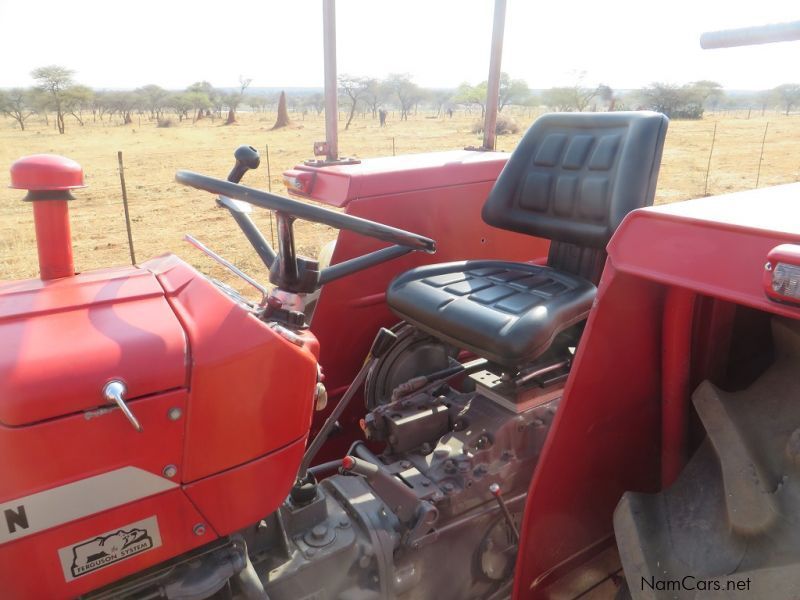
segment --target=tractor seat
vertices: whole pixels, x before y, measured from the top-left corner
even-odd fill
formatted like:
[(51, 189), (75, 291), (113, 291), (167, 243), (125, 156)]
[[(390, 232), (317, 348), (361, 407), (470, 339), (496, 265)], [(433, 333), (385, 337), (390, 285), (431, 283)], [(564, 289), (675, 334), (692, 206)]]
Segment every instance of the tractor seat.
[(664, 115), (651, 112), (613, 112), (609, 113), (558, 113), (541, 116), (528, 130), (506, 164), (483, 207), (482, 217), (491, 226), (551, 239), (547, 266), (492, 260), (475, 260), (422, 266), (403, 273), (392, 281), (387, 291), (387, 303), (396, 314), (419, 329), (508, 368), (521, 368), (545, 352), (558, 334), (588, 317), (605, 260), (605, 247), (614, 231), (628, 212), (653, 202), (668, 121)]
[(468, 349), (490, 360), (504, 365), (515, 366), (529, 362), (546, 350), (560, 331), (586, 318), (595, 296), (596, 287), (585, 279), (547, 267), (522, 263), (479, 260), (429, 265), (410, 270), (395, 279), (389, 289), (390, 304), (405, 320), (422, 329), (434, 329), (437, 336), (458, 347)]

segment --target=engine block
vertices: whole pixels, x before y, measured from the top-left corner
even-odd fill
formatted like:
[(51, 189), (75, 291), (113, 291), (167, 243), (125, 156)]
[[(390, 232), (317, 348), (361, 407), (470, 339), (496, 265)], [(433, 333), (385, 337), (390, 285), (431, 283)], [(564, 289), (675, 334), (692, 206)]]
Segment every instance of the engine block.
[(367, 417), (364, 428), (369, 441), (385, 440), (386, 450), (376, 457), (363, 442), (352, 447), (351, 470), (324, 479), (317, 487), (314, 498), (304, 504), (288, 499), (278, 512), (246, 535), (255, 567), (271, 600), (302, 600), (455, 599), (506, 597), (509, 593), (517, 547), (510, 527), (489, 487), (498, 483), (516, 526), (520, 520), (528, 487), (559, 400), (553, 399), (517, 412), (479, 393), (460, 393), (443, 383), (434, 383), (417, 393), (374, 409)]

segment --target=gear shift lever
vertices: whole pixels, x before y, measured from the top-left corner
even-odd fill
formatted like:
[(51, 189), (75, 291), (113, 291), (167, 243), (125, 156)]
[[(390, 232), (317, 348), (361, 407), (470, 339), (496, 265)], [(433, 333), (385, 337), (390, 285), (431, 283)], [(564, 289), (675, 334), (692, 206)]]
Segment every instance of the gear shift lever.
[(239, 183), (246, 172), (249, 170), (258, 168), (260, 161), (260, 157), (257, 149), (251, 146), (243, 145), (236, 149), (234, 153), (235, 163), (227, 178), (228, 182)]

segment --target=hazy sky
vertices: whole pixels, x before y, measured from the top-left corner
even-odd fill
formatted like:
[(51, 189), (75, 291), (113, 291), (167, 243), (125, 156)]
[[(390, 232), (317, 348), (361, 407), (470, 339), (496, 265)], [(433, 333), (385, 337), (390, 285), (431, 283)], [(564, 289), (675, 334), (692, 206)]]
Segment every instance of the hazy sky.
[[(175, 90), (204, 79), (219, 87), (236, 86), (240, 75), (253, 79), (252, 86), (322, 86), (321, 0), (241, 0), (217, 2), (175, 0), (101, 1), (73, 0), (0, 0), (0, 87), (32, 85), (29, 72), (40, 65), (59, 64), (76, 70), (75, 80), (96, 88), (132, 88), (151, 83)], [(652, 2), (625, 0), (508, 0), (503, 70), (537, 88), (573, 84), (576, 72), (587, 71), (586, 84), (605, 83), (615, 88), (635, 88), (653, 81), (680, 83), (701, 79), (717, 80), (727, 88), (762, 89), (799, 80), (800, 42), (713, 51), (701, 51), (698, 40), (703, 31), (800, 19), (800, 2), (781, 0), (665, 0)], [(487, 78), (493, 0), (337, 0), (339, 73), (382, 77), (391, 72), (408, 72), (423, 87), (454, 87), (464, 81), (476, 83)]]

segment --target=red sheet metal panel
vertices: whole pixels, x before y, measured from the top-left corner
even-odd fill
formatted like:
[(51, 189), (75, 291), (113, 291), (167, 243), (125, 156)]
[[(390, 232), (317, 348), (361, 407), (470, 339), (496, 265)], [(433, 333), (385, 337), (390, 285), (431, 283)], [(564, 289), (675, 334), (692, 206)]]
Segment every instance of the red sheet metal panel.
[[(0, 547), (0, 579), (3, 597), (18, 600), (63, 600), (75, 597), (142, 570), (211, 541), (216, 537), (209, 527), (202, 536), (195, 535), (193, 529), (196, 524), (203, 523), (203, 518), (180, 489), (176, 488), (171, 490), (40, 533)], [(124, 557), (120, 556), (120, 546), (124, 545), (125, 533), (139, 536), (127, 550), (132, 553)], [(110, 542), (107, 547), (96, 550), (91, 549), (106, 540)], [(121, 545), (115, 540), (120, 537), (124, 538)]]
[(619, 273), (607, 265), (599, 288), (596, 307), (591, 313), (562, 399), (529, 490), (521, 531), (520, 549), (515, 574), (515, 598), (545, 598), (544, 588), (566, 572), (592, 556), (612, 534), (611, 514), (625, 490), (657, 491), (659, 482), (660, 418), (661, 311), (664, 287)]
[(134, 466), (153, 473), (161, 473), (166, 465), (175, 465), (178, 471), (174, 480), (180, 482), (185, 419), (169, 419), (169, 410), (175, 408), (186, 414), (187, 395), (184, 389), (137, 400), (130, 403), (130, 407), (143, 426), (143, 432), (137, 432), (118, 409), (75, 415), (30, 426), (13, 428), (0, 425), (0, 503), (95, 474), (126, 466)]
[[(0, 578), (4, 598), (62, 598), (73, 597), (213, 540), (213, 532), (201, 539), (192, 533), (192, 526), (204, 520), (178, 487), (181, 476), (185, 418), (170, 418), (176, 409), (186, 416), (187, 391), (179, 390), (137, 400), (129, 404), (144, 428), (138, 433), (117, 409), (69, 416), (25, 427), (0, 427), (0, 511), (4, 516), (0, 536)], [(148, 548), (139, 543), (135, 556), (116, 562), (110, 551), (92, 552), (110, 562), (102, 565), (83, 555), (75, 566), (79, 575), (65, 576), (58, 550), (73, 547), (110, 531), (136, 529), (128, 526), (151, 517), (157, 518), (161, 545)], [(167, 465), (175, 466), (176, 474), (170, 478), (163, 476)], [(9, 525), (6, 510), (16, 515), (13, 528)]]
[[(662, 372), (662, 339), (663, 301), (669, 290), (678, 288), (726, 303), (738, 304), (793, 318), (800, 318), (800, 307), (773, 302), (764, 292), (763, 275), (768, 252), (778, 244), (800, 242), (800, 185), (795, 184), (633, 211), (623, 222), (608, 245), (609, 259), (562, 400), (529, 490), (521, 532), (522, 539), (516, 569), (514, 598), (547, 598), (546, 586), (613, 541), (612, 513), (623, 491), (655, 492), (660, 488), (661, 396)], [(704, 368), (714, 367), (705, 350), (699, 353), (694, 364)], [(708, 340), (694, 340), (701, 349)]]
[(184, 386), (186, 381), (186, 348), (182, 329), (165, 299), (162, 289), (152, 274), (134, 267), (104, 270), (53, 281), (28, 280), (0, 285), (0, 424), (19, 426), (106, 405), (102, 392), (103, 386), (112, 379), (121, 379), (127, 384), (130, 399)]
[(499, 152), (480, 152), (459, 150), (455, 151), (413, 154), (399, 156), (367, 159), (355, 164), (319, 167), (300, 165), (294, 169), (314, 172), (315, 176), (310, 193), (302, 196), (339, 207), (344, 207), (357, 198), (402, 194), (406, 192), (457, 186), (489, 181), (494, 182), (507, 161), (510, 154)]
[[(306, 437), (310, 427), (317, 376), (316, 339), (310, 335), (304, 337), (304, 346), (298, 346), (288, 341), (220, 290), (211, 282), (174, 255), (148, 261), (142, 265), (156, 273), (166, 292), (168, 300), (185, 329), (191, 351), (190, 399), (187, 417), (183, 482), (192, 482), (256, 459)], [(237, 491), (257, 503), (264, 492), (262, 487)], [(290, 491), (288, 486), (272, 488), (271, 493), (284, 496)], [(297, 470), (300, 458), (285, 468)]]
[(625, 219), (608, 246), (609, 256), (619, 270), (645, 278), (690, 289), (696, 292), (763, 310), (794, 317), (800, 316), (800, 309), (769, 300), (763, 289), (763, 274), (769, 252), (782, 243), (800, 243), (800, 183), (701, 199), (635, 211)]
[(220, 536), (229, 534), (257, 522), (265, 516), (272, 513), (281, 505), (295, 480), (307, 439), (303, 438), (268, 455), (238, 467), (201, 480), (185, 486), (185, 491), (194, 504)]

